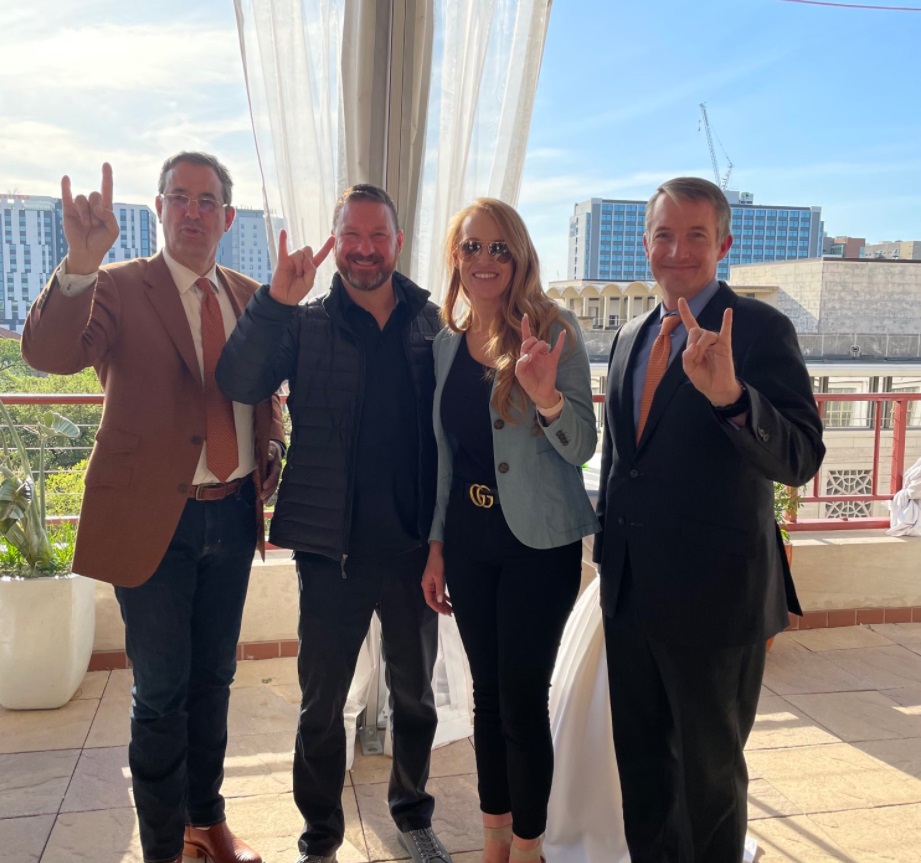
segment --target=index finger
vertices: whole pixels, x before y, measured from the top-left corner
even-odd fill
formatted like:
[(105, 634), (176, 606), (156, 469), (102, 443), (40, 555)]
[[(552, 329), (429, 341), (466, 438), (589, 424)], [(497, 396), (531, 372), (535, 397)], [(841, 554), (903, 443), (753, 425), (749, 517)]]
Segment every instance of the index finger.
[(724, 312), (721, 328), (719, 334), (719, 340), (722, 342), (727, 342), (731, 344), (733, 313), (732, 307), (727, 307)]
[(62, 199), (64, 207), (69, 207), (73, 206), (73, 199), (71, 187), (71, 181), (68, 175), (64, 175), (61, 181)]
[(326, 258), (334, 246), (335, 242), (335, 235), (330, 234), (323, 246), (312, 258), (314, 267), (319, 267)]
[(105, 209), (110, 210), (113, 208), (113, 174), (111, 165), (107, 162), (102, 165), (102, 183), (101, 188), (102, 204)]
[(526, 341), (527, 339), (531, 338), (531, 333), (528, 315), (525, 313), (522, 318), (521, 325), (522, 338), (522, 342)]
[(283, 229), (279, 232), (278, 249), (278, 263), (280, 264), (288, 260), (287, 233), (285, 229)]
[(678, 299), (678, 309), (681, 320), (688, 332), (693, 328), (697, 328), (698, 324), (694, 316), (691, 312), (686, 300), (683, 297)]

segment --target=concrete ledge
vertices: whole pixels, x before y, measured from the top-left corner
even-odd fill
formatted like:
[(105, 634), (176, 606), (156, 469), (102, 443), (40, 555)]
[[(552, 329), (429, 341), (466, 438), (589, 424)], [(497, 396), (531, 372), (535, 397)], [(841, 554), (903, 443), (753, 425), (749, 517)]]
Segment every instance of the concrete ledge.
[[(793, 573), (805, 616), (791, 619), (792, 629), (810, 629), (870, 623), (921, 621), (921, 537), (890, 537), (880, 530), (805, 532), (794, 534)], [(265, 562), (258, 559), (254, 562), (243, 619), (238, 656), (242, 659), (258, 659), (297, 655), (298, 586), (296, 572), (289, 551), (270, 551)], [(128, 667), (124, 651), (124, 628), (112, 586), (100, 583), (96, 585), (97, 626), (91, 670)], [(583, 587), (595, 576), (592, 565), (583, 563)]]
[(794, 548), (792, 570), (799, 597), (805, 612), (826, 612), (834, 610), (869, 609), (909, 609), (921, 606), (921, 537), (889, 537), (881, 530), (859, 530), (854, 531), (806, 532), (793, 534)]

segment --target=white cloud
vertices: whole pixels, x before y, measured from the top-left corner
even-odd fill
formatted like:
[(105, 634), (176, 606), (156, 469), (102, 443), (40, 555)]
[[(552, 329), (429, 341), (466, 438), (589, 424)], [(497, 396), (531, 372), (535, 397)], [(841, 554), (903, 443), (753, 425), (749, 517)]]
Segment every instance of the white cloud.
[[(173, 22), (160, 25), (120, 25), (109, 23), (31, 34), (31, 38), (11, 38), (8, 34), (0, 45), (4, 61), (0, 67), (0, 84), (5, 88), (19, 88), (34, 96), (47, 89), (56, 93), (68, 91), (147, 93), (152, 89), (192, 89), (206, 85), (242, 80), (236, 31), (185, 22)], [(37, 67), (36, 58), (42, 58)]]

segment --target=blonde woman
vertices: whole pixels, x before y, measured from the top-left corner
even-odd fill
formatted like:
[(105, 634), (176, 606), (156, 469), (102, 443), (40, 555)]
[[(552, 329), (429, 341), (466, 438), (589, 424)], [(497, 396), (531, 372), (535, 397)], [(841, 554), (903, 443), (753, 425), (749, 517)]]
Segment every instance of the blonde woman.
[(515, 210), (499, 200), (480, 198), (452, 218), (444, 248), (451, 276), (442, 315), (446, 325), (434, 343), (436, 383), (433, 423), (438, 447), (438, 486), (428, 562), (422, 584), (428, 604), (442, 614), (455, 614), (472, 671), (475, 709), (474, 734), (484, 832), (484, 863), (540, 860), (553, 768), (553, 753), (548, 714), (549, 684), (563, 629), (578, 593), (581, 569), (581, 539), (599, 527), (583, 486), (580, 467), (595, 451), (597, 436), (587, 354), (574, 316), (547, 298), (541, 287), (537, 255), (525, 225)]

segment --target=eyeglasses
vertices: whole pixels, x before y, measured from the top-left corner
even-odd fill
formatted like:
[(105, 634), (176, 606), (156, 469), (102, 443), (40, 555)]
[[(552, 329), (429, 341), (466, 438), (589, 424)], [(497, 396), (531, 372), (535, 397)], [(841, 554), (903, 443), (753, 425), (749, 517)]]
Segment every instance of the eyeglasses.
[(505, 264), (512, 260), (512, 254), (505, 242), (497, 241), (484, 246), (482, 242), (475, 240), (468, 240), (458, 244), (458, 251), (465, 262), (470, 261), (477, 257), (484, 247), (489, 255), (498, 263)]
[(211, 197), (192, 198), (188, 195), (179, 193), (166, 193), (159, 196), (164, 200), (182, 210), (187, 212), (192, 203), (196, 204), (199, 214), (208, 215), (215, 213), (219, 209), (228, 206)]

